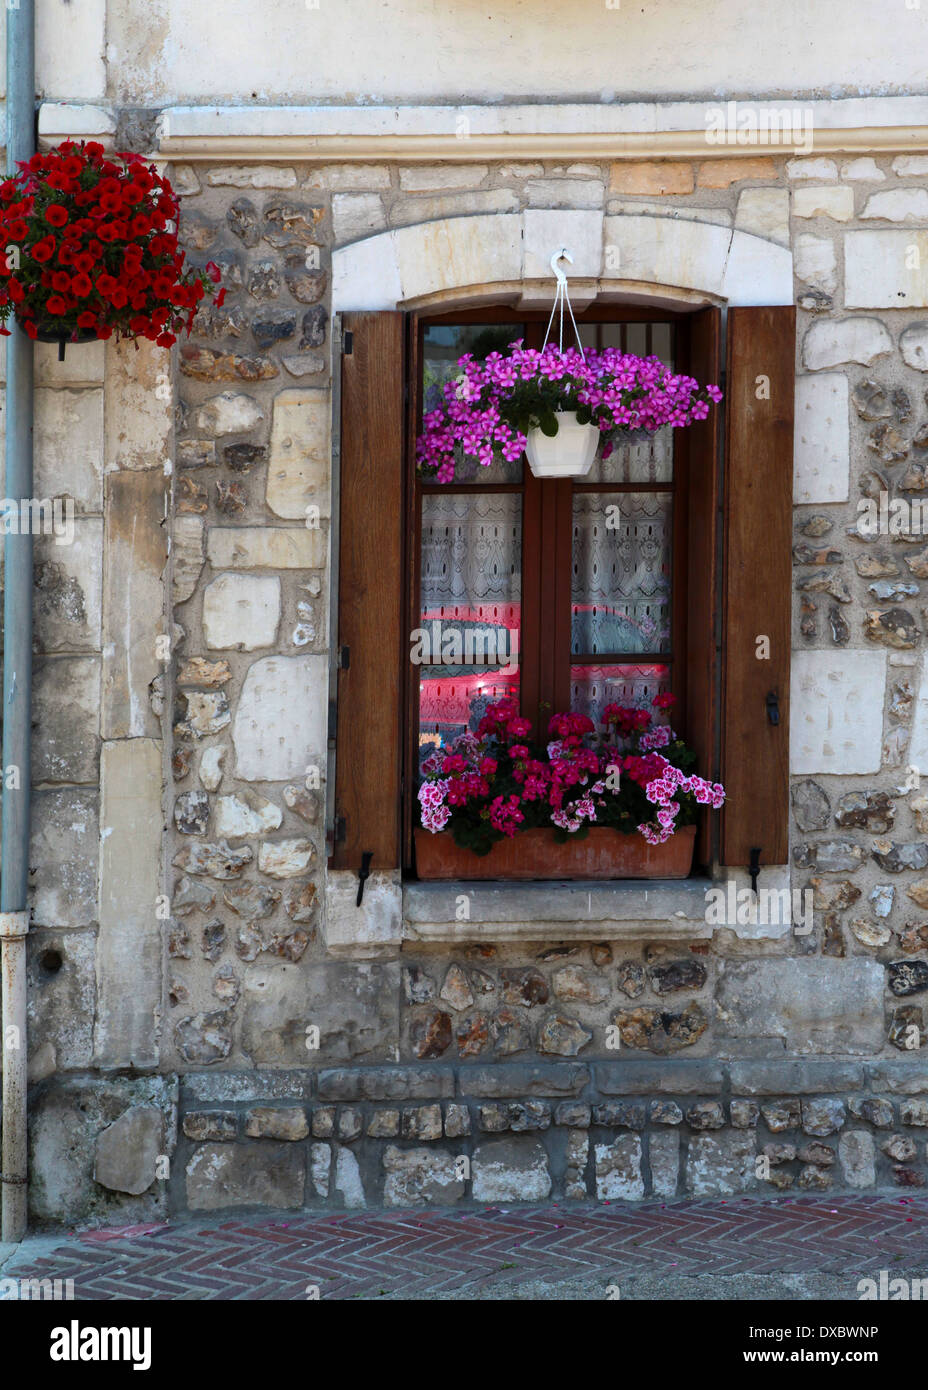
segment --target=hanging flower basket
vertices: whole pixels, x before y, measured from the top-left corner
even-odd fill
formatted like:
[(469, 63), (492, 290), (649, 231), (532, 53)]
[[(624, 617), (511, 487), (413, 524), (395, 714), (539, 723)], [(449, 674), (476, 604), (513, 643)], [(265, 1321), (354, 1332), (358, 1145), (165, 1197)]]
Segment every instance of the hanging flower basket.
[[(606, 459), (617, 443), (648, 437), (664, 426), (680, 427), (707, 418), (711, 402), (719, 403), (723, 395), (716, 385), (701, 386), (693, 377), (672, 373), (656, 356), (642, 357), (610, 348), (585, 353), (582, 346), (563, 348), (564, 307), (577, 334), (565, 277), (557, 262), (572, 259), (565, 249), (550, 258), (557, 280), (555, 299), (542, 350), (523, 348), (521, 339), (512, 343), (505, 354), (493, 352), (480, 362), (468, 354), (457, 360), (462, 373), (443, 387), (443, 405), (425, 415), (416, 448), (420, 475), (444, 483), (453, 482), (466, 456), (488, 467), (500, 457), (512, 463), (525, 451), (533, 474), (541, 478), (581, 477), (588, 474), (600, 445)], [(560, 309), (559, 345), (547, 341), (556, 310)]]
[[(415, 833), (417, 869), (422, 878), (614, 878), (685, 877), (691, 866), (698, 806), (722, 807), (725, 788), (692, 772), (695, 755), (667, 724), (655, 723), (651, 709), (607, 705), (603, 711), (603, 730), (598, 733), (592, 719), (579, 713), (555, 714), (549, 722), (547, 744), (533, 744), (531, 722), (521, 717), (514, 698), (491, 703), (476, 729), (425, 759), (419, 795), (421, 828)], [(673, 707), (674, 696), (661, 693), (651, 704), (661, 713)]]
[(212, 261), (203, 270), (184, 266), (185, 253), (178, 248), (179, 203), (168, 180), (135, 153), (117, 154), (108, 159), (99, 142), (65, 142), (18, 165), (20, 172), (0, 184), (0, 243), (7, 251), (0, 263), (0, 325), (14, 317), (31, 339), (58, 342), (60, 358), (67, 344), (111, 338), (146, 338), (168, 349), (181, 331), (189, 333), (200, 302), (209, 292), (220, 305), (226, 291), (216, 291), (221, 272)]

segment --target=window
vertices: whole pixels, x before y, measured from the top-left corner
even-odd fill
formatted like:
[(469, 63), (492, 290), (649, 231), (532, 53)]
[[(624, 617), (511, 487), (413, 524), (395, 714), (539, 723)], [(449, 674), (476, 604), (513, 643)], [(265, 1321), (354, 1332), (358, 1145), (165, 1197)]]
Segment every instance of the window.
[[(517, 691), (523, 713), (537, 721), (539, 706), (596, 710), (606, 700), (641, 696), (671, 685), (680, 702), (677, 724), (697, 753), (702, 772), (725, 783), (729, 798), (720, 822), (705, 817), (697, 836), (696, 864), (748, 864), (756, 847), (763, 865), (787, 861), (791, 499), (795, 310), (787, 306), (728, 310), (726, 380), (721, 375), (722, 315), (715, 307), (672, 313), (641, 308), (595, 308), (580, 318), (584, 345), (610, 344), (659, 355), (699, 380), (723, 384), (725, 403), (703, 423), (618, 450), (584, 480), (538, 481), (522, 462), (483, 469), (451, 485), (423, 484), (415, 474), (414, 446), (423, 404), (452, 372), (462, 351), (486, 352), (522, 334), (530, 345), (540, 346), (548, 316), (495, 308), (452, 314), (357, 313), (347, 316), (341, 378), (339, 515), (333, 539), (333, 564), (338, 583), (337, 688), (329, 722), (336, 774), (328, 821), (332, 868), (411, 869), (413, 806), (422, 748), (453, 737), (491, 698)], [(413, 663), (411, 635), (419, 629), (430, 641)]]
[[(685, 670), (678, 654), (686, 648), (686, 473), (682, 431), (667, 430), (616, 449), (582, 480), (537, 480), (525, 460), (468, 466), (464, 479), (447, 484), (419, 480), (410, 454), (408, 484), (411, 499), (410, 629), (423, 634), (408, 681), (405, 834), (407, 868), (419, 765), (437, 746), (450, 744), (466, 728), (474, 729), (491, 701), (515, 695), (540, 734), (554, 710), (576, 709), (597, 720), (609, 702), (639, 704), (672, 687), (680, 702), (677, 724), (685, 724)], [(478, 310), (466, 315), (420, 318), (415, 324), (415, 424), (440, 401), (443, 384), (458, 375), (458, 359), (466, 352), (482, 358), (518, 339), (540, 348), (548, 319), (544, 314), (515, 316)], [(685, 352), (686, 329), (673, 315), (657, 317), (643, 310), (624, 318), (614, 312), (578, 317), (583, 348), (613, 347), (643, 355), (655, 355), (674, 369)]]

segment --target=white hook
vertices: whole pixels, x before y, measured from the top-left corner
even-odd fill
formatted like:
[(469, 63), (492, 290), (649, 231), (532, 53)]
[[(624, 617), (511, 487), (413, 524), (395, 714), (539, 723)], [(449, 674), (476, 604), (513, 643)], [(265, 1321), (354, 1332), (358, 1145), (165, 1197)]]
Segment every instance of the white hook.
[(573, 265), (573, 258), (570, 252), (563, 246), (559, 251), (555, 252), (552, 256), (549, 263), (559, 285), (566, 289), (567, 281), (566, 273), (559, 266), (559, 261), (564, 260)]

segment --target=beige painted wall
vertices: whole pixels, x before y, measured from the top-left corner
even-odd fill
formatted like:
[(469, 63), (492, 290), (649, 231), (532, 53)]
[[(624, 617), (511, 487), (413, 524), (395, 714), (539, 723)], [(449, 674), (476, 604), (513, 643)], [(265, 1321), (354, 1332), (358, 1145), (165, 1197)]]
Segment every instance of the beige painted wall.
[(46, 97), (150, 105), (187, 100), (292, 103), (576, 98), (590, 100), (696, 96), (900, 94), (927, 90), (924, 56), (928, 31), (928, 0), (814, 0), (780, 0), (765, 6), (753, 0), (460, 0), (224, 0), (216, 6), (193, 0), (37, 0), (39, 83)]

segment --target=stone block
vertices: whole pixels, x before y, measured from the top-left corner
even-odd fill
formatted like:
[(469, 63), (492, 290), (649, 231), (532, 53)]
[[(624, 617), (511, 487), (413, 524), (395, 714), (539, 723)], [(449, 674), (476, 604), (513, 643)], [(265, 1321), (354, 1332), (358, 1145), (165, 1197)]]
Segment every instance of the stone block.
[(837, 261), (834, 241), (830, 238), (824, 238), (808, 234), (800, 234), (795, 238), (793, 246), (795, 275), (798, 280), (826, 295), (833, 295), (837, 286)]
[(400, 1149), (390, 1144), (382, 1155), (385, 1176), (383, 1199), (386, 1207), (412, 1207), (422, 1205), (451, 1206), (465, 1195), (465, 1181), (459, 1174), (457, 1158), (454, 1154), (430, 1149)]
[(203, 630), (205, 646), (211, 650), (233, 649), (249, 651), (274, 645), (280, 620), (281, 606), (281, 585), (278, 577), (228, 573), (220, 575), (207, 586), (203, 595)]
[(95, 1153), (94, 1180), (102, 1186), (114, 1191), (138, 1196), (151, 1187), (157, 1176), (157, 1160), (164, 1150), (163, 1132), (164, 1118), (160, 1109), (154, 1106), (135, 1105), (131, 1107), (97, 1136)]
[[(172, 602), (176, 606), (187, 602), (194, 592), (204, 563), (204, 538), (205, 530), (202, 517), (194, 515), (182, 515), (174, 518), (172, 537)], [(213, 530), (211, 536), (217, 533)]]
[(719, 1037), (781, 1038), (789, 1052), (801, 1055), (820, 1053), (863, 1054), (879, 1051), (883, 1040), (883, 969), (877, 962), (866, 958), (833, 959), (802, 958), (723, 963), (716, 994)]
[(236, 757), (236, 775), (247, 781), (284, 781), (306, 777), (309, 765), (324, 767), (327, 738), (328, 701), (327, 696), (327, 659), (320, 654), (294, 657), (268, 657), (255, 662), (248, 669), (232, 727), (232, 735)]
[(232, 1141), (236, 1139), (238, 1128), (237, 1117), (234, 1112), (222, 1112), (192, 1111), (184, 1116), (182, 1126), (184, 1136), (198, 1143), (209, 1141)]
[(808, 184), (796, 188), (792, 194), (792, 207), (793, 215), (800, 218), (815, 218), (822, 217), (837, 221), (846, 222), (852, 219), (854, 214), (854, 190), (846, 185), (823, 186)]
[(527, 209), (524, 215), (524, 249), (523, 278), (550, 281), (551, 274), (550, 257), (562, 245), (569, 247), (574, 259), (572, 264), (563, 266), (571, 278), (598, 278), (602, 272), (603, 252), (603, 216), (600, 210), (579, 210), (557, 211), (538, 209)]
[(334, 240), (337, 245), (353, 242), (367, 237), (385, 228), (386, 222), (382, 200), (378, 193), (335, 193), (332, 199), (332, 209)]
[(771, 188), (753, 188), (742, 191), (738, 200), (735, 222), (736, 229), (774, 242), (782, 246), (789, 246), (789, 193), (787, 189)]
[[(880, 770), (882, 746), (882, 715), (886, 673), (886, 656), (884, 652), (855, 650), (831, 651), (798, 651), (793, 653), (791, 675), (790, 765), (792, 774), (835, 773), (841, 775), (872, 773)], [(928, 766), (928, 751), (921, 766)]]
[(520, 203), (517, 194), (507, 189), (482, 190), (407, 198), (394, 204), (389, 218), (395, 226), (402, 226), (445, 218), (493, 214), (511, 214), (519, 212)]
[(173, 427), (174, 392), (169, 355), (155, 344), (143, 339), (117, 341), (111, 338), (105, 344), (104, 437), (104, 468), (107, 473), (117, 470), (155, 470), (163, 475), (170, 459)]
[(645, 1190), (641, 1170), (642, 1144), (638, 1135), (623, 1135), (610, 1144), (595, 1144), (594, 1149), (596, 1192), (597, 1199), (602, 1201), (625, 1200), (636, 1200), (643, 1197)]
[(730, 1066), (731, 1089), (734, 1094), (751, 1096), (755, 1095), (810, 1094), (858, 1089), (863, 1085), (863, 1066), (857, 1063), (827, 1060), (772, 1060), (758, 1059), (732, 1062)]
[(630, 1058), (619, 1062), (598, 1062), (595, 1068), (595, 1087), (605, 1095), (648, 1095), (653, 1093), (676, 1094), (713, 1094), (723, 1086), (722, 1066), (710, 1060), (675, 1060)]
[(32, 926), (79, 928), (93, 924), (98, 920), (97, 897), (98, 857), (100, 849), (98, 816), (99, 794), (96, 789), (70, 787), (59, 790), (43, 790), (32, 793), (31, 813), (30, 863), (43, 866), (37, 878), (32, 899)]
[(309, 1136), (309, 1128), (304, 1110), (300, 1107), (255, 1107), (247, 1112), (245, 1118), (245, 1134), (249, 1137), (257, 1137), (285, 1141), (299, 1141)]
[(335, 1191), (341, 1199), (340, 1204), (349, 1209), (358, 1209), (367, 1206), (358, 1161), (354, 1153), (344, 1146), (336, 1145), (336, 1161), (334, 1183)]
[(317, 1087), (320, 1099), (339, 1101), (373, 1101), (442, 1098), (454, 1097), (454, 1074), (450, 1068), (417, 1065), (404, 1067), (367, 1067), (363, 1069), (339, 1069), (323, 1070), (318, 1073)]
[[(521, 218), (511, 214), (490, 214), (466, 218), (447, 218), (428, 224), (427, 228), (401, 228), (390, 234), (401, 290), (397, 298), (409, 299), (455, 285), (483, 284), (495, 281), (516, 281), (520, 279), (522, 262), (522, 233)], [(384, 271), (378, 261), (376, 274)]]
[[(691, 163), (672, 161), (621, 161), (610, 165), (609, 187), (611, 192), (645, 196), (687, 195), (694, 191), (694, 171)], [(716, 184), (712, 186), (728, 186)]]
[(895, 222), (918, 222), (925, 223), (928, 219), (928, 190), (921, 188), (899, 188), (891, 190), (878, 192), (870, 196), (860, 216), (862, 220), (879, 219)]
[(308, 516), (307, 508), (312, 505), (318, 508), (318, 517), (329, 516), (330, 431), (331, 403), (327, 392), (292, 388), (281, 392), (274, 398), (267, 474), (266, 497), (268, 507), (277, 517), (304, 521)]
[[(815, 321), (807, 331), (802, 345), (802, 362), (808, 371), (826, 370), (847, 363), (868, 365), (892, 352), (893, 344), (887, 329), (878, 318), (857, 316), (843, 319), (823, 318)], [(860, 233), (856, 235), (875, 235), (868, 233)]]
[(36, 536), (34, 541), (35, 573), (34, 601), (35, 645), (37, 651), (48, 652), (65, 649), (71, 651), (100, 651), (101, 641), (103, 550), (103, 523), (101, 518), (78, 518), (74, 524), (74, 538), (70, 545), (58, 545), (55, 538), (48, 535)]
[(39, 388), (35, 392), (34, 455), (34, 496), (41, 498), (72, 498), (76, 512), (101, 512), (103, 508), (103, 390), (57, 390)]
[(876, 1181), (875, 1160), (875, 1148), (872, 1135), (866, 1130), (848, 1130), (841, 1135), (838, 1147), (839, 1159), (844, 1178), (848, 1185), (854, 1188), (872, 1187)]
[(58, 657), (35, 662), (32, 715), (35, 728), (32, 744), (32, 783), (48, 783), (97, 784), (99, 764), (100, 661), (97, 656), (83, 657)]
[(472, 1198), (478, 1202), (493, 1203), (513, 1201), (543, 1201), (550, 1195), (552, 1184), (546, 1151), (540, 1142), (525, 1138), (513, 1138), (482, 1143), (475, 1149), (472, 1160)]
[(725, 1133), (699, 1133), (690, 1140), (685, 1169), (685, 1186), (688, 1194), (695, 1197), (710, 1197), (729, 1196), (752, 1189), (755, 1185), (754, 1168), (755, 1140), (753, 1133), (733, 1131)]
[(590, 1082), (590, 1072), (587, 1066), (570, 1064), (552, 1064), (509, 1063), (491, 1066), (470, 1066), (462, 1070), (459, 1077), (460, 1095), (489, 1099), (500, 1098), (578, 1096)]
[(679, 1177), (680, 1157), (680, 1134), (675, 1129), (651, 1133), (649, 1141), (649, 1161), (653, 1194), (656, 1197), (671, 1198), (676, 1196)]
[(195, 1211), (214, 1211), (228, 1208), (256, 1206), (283, 1209), (299, 1208), (303, 1205), (306, 1161), (304, 1149), (285, 1142), (271, 1141), (265, 1143), (207, 1143), (196, 1149), (186, 1165), (186, 1191), (188, 1208)]
[(849, 487), (850, 442), (847, 377), (842, 373), (823, 373), (819, 375), (801, 375), (796, 378), (793, 492), (793, 500), (797, 505), (848, 501)]
[(52, 1072), (89, 1068), (92, 1056), (92, 1034), (96, 1003), (95, 957), (95, 934), (91, 931), (54, 931), (33, 927), (27, 939), (27, 989), (29, 1061), (29, 1079), (32, 1084)]
[[(308, 1056), (316, 1064), (364, 1059), (373, 1062), (391, 1057), (399, 1031), (399, 968), (397, 964), (324, 962), (320, 963), (253, 965), (245, 971), (241, 1048), (256, 1065), (306, 1066)], [(320, 1029), (320, 1048), (308, 1054), (306, 1029), (313, 1024)]]
[(846, 232), (844, 239), (845, 263), (845, 303), (848, 308), (918, 308), (928, 306), (928, 231), (913, 228), (894, 230), (865, 230)]
[(131, 1224), (167, 1218), (166, 1183), (149, 1186), (139, 1195), (106, 1189), (93, 1179), (98, 1135), (132, 1108), (154, 1108), (160, 1116), (163, 1138), (159, 1153), (172, 1153), (176, 1123), (176, 1080), (159, 1075), (139, 1078), (95, 1078), (91, 1080), (49, 1077), (30, 1103), (30, 1177), (29, 1194), (30, 1216), (34, 1222), (88, 1226)]
[[(106, 548), (103, 588), (103, 672), (101, 726), (104, 739), (132, 738), (158, 734), (159, 725), (149, 698), (149, 686), (165, 669), (156, 646), (156, 635), (164, 629), (164, 574), (168, 556), (168, 530), (165, 524), (165, 477), (161, 469), (141, 472), (125, 471), (111, 473), (106, 478), (104, 535)], [(182, 532), (180, 545), (181, 571), (185, 557)], [(175, 552), (175, 573), (180, 573)]]
[(158, 1059), (158, 1017), (161, 1005), (161, 936), (154, 908), (160, 890), (161, 837), (163, 828), (161, 804), (162, 778), (160, 741), (138, 738), (104, 744), (101, 758), (100, 871), (99, 931), (97, 945), (98, 1005), (94, 1044), (98, 1067), (154, 1066)]
[(254, 526), (250, 527), (211, 527), (208, 539), (207, 556), (215, 570), (255, 569), (316, 569), (324, 567), (327, 557), (327, 535), (319, 528)]

